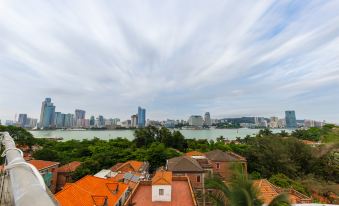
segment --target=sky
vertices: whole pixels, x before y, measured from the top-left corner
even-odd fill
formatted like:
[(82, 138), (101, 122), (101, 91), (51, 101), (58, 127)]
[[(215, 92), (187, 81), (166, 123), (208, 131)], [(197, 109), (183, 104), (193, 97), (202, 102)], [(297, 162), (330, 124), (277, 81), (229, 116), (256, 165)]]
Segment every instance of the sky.
[(14, 119), (15, 114), (25, 113), (38, 119), (42, 102), (45, 97), (51, 97), (57, 112), (73, 113), (75, 109), (85, 109), (87, 116), (102, 114), (106, 117), (118, 117), (124, 120), (136, 113), (139, 105), (147, 109), (147, 118), (162, 120), (167, 118), (174, 119), (187, 119), (191, 115), (202, 115), (209, 110), (212, 118), (250, 116), (275, 116), (284, 117), (284, 110), (296, 110), (297, 119), (312, 119), (339, 123), (339, 1), (306, 1), (275, 1), (177, 0), (151, 1), (77, 0), (24, 0), (0, 0), (0, 120)]

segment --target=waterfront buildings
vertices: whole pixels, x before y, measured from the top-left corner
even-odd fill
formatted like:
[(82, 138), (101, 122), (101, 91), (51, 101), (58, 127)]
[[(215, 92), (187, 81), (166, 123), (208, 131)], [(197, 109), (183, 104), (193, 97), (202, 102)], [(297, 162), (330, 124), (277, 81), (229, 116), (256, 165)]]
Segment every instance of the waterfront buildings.
[(297, 123), (296, 118), (295, 111), (291, 110), (292, 111), (285, 111), (285, 118), (286, 128), (297, 128)]
[(206, 112), (204, 116), (204, 125), (209, 126), (211, 125), (211, 121), (210, 114), (209, 112)]
[(55, 115), (55, 107), (51, 101), (51, 98), (45, 98), (45, 99), (42, 103), (41, 109), (40, 120), (40, 128), (54, 128), (55, 126), (55, 119), (54, 121)]
[(138, 127), (141, 128), (145, 127), (146, 121), (146, 109), (142, 108), (139, 106), (138, 109)]
[(89, 122), (90, 127), (94, 127), (95, 125), (95, 117), (93, 116), (91, 116)]
[(138, 116), (136, 115), (132, 115), (131, 118), (131, 126), (132, 128), (136, 128), (138, 124)]
[(269, 127), (272, 128), (278, 128), (278, 124), (279, 118), (274, 116), (272, 117), (270, 117)]
[(25, 126), (27, 123), (27, 114), (19, 114), (18, 120), (18, 124), (22, 127), (26, 127)]
[(85, 116), (86, 112), (84, 110), (76, 109), (75, 112), (75, 119), (76, 127), (80, 128), (84, 128), (85, 126)]
[(175, 128), (176, 122), (177, 121), (168, 119), (164, 122), (164, 126), (167, 128)]
[(190, 126), (200, 127), (203, 126), (204, 122), (203, 118), (201, 117), (203, 116), (197, 115), (192, 115), (191, 117), (190, 115), (188, 122)]

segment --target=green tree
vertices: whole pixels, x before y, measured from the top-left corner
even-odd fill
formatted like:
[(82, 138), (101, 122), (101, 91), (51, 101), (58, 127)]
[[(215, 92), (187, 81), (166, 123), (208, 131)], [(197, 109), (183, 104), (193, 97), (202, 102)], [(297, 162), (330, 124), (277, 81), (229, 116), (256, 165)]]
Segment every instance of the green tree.
[(21, 145), (27, 145), (30, 147), (34, 145), (35, 143), (35, 139), (32, 134), (25, 129), (20, 127), (12, 126), (6, 126), (0, 125), (0, 132), (9, 132), (9, 133), (14, 140), (16, 144)]
[[(263, 203), (259, 196), (260, 195), (259, 191), (253, 184), (253, 182), (244, 175), (239, 168), (235, 167), (233, 170), (234, 176), (229, 184), (225, 184), (220, 178), (216, 176), (212, 176), (211, 178), (206, 179), (205, 184), (206, 188), (213, 189), (213, 191), (207, 196), (212, 200), (214, 205), (221, 206), (227, 205), (234, 206), (261, 206)], [(288, 198), (286, 194), (280, 194), (273, 199), (268, 205), (271, 206), (275, 206), (284, 204), (285, 205), (290, 205)]]

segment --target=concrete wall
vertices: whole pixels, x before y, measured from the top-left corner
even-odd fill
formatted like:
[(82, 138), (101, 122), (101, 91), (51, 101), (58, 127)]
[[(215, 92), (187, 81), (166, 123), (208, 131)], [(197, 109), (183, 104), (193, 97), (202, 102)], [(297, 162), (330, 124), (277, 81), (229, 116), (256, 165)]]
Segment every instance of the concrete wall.
[[(171, 185), (153, 185), (152, 188), (152, 201), (163, 201), (170, 202), (171, 200)], [(163, 195), (159, 195), (159, 189), (163, 189), (164, 190), (164, 194)]]

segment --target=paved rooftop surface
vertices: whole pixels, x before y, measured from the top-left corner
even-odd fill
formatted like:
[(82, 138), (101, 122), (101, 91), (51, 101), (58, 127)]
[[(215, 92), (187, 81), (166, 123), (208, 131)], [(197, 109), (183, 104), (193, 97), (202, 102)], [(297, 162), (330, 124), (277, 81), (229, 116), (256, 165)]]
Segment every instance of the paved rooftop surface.
[(152, 186), (150, 185), (139, 185), (136, 192), (135, 191), (135, 195), (133, 198), (132, 202), (135, 203), (135, 206), (194, 206), (194, 205), (190, 191), (189, 185), (187, 181), (173, 181), (172, 184), (172, 201), (170, 202), (152, 202)]

